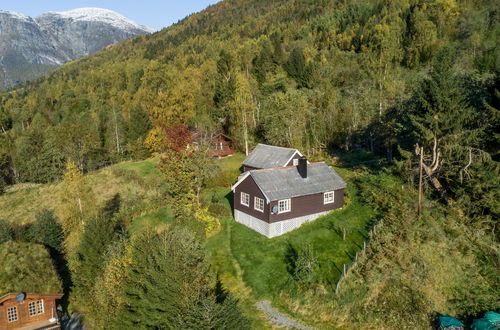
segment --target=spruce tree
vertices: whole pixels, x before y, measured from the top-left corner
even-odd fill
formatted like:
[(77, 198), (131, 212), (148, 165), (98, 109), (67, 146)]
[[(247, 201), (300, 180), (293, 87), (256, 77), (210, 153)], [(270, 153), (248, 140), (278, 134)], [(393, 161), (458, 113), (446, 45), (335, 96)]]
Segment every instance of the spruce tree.
[(29, 228), (27, 234), (30, 241), (42, 244), (57, 251), (62, 251), (62, 242), (64, 238), (62, 227), (52, 210), (43, 209), (42, 211), (38, 212), (36, 216), (36, 220)]
[(209, 267), (202, 244), (195, 234), (183, 226), (176, 226), (168, 230), (158, 233), (151, 229), (133, 238), (131, 248), (130, 258), (131, 262), (128, 271), (128, 279), (123, 289), (124, 295), (125, 307), (117, 318), (118, 328), (159, 329), (240, 329), (247, 328), (248, 323), (239, 310), (234, 299), (228, 295), (219, 301), (217, 296), (211, 289)]

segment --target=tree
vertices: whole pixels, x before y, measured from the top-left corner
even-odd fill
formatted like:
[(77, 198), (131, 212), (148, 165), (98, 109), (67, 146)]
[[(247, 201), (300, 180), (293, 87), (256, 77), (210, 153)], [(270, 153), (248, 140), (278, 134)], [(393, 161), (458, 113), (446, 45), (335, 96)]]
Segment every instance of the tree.
[(95, 217), (95, 199), (92, 191), (81, 172), (77, 169), (76, 165), (72, 160), (68, 160), (64, 175), (63, 186), (60, 197), (62, 202), (61, 209), (61, 221), (63, 230), (66, 237), (66, 252), (72, 255), (78, 247), (82, 232), (84, 227), (85, 220)]
[(132, 239), (131, 262), (129, 270), (129, 278), (124, 287), (124, 293), (126, 305), (124, 310), (120, 316), (124, 328), (175, 328), (182, 320), (182, 315), (201, 299), (204, 292), (208, 290), (207, 276), (208, 272), (208, 266), (204, 259), (204, 254), (202, 246), (194, 234), (183, 228), (175, 227), (174, 229), (157, 233), (150, 230)]
[(264, 131), (264, 135), (267, 141), (272, 144), (297, 148), (303, 148), (305, 139), (307, 132), (308, 121), (310, 117), (310, 109), (306, 92), (299, 90), (292, 90), (286, 93), (275, 93), (266, 98), (263, 104), (262, 115), (262, 120)]
[(100, 215), (87, 221), (85, 224), (83, 235), (78, 248), (73, 273), (74, 293), (75, 291), (73, 302), (82, 313), (90, 313), (94, 305), (94, 296), (93, 292), (95, 283), (104, 270), (105, 264), (105, 253), (107, 249), (118, 237), (118, 231), (119, 227), (112, 217), (118, 212), (120, 205), (120, 200), (119, 195), (116, 195), (107, 202)]
[(299, 88), (304, 87), (310, 87), (312, 75), (312, 66), (306, 64), (303, 49), (299, 47), (295, 47), (292, 51), (287, 61), (284, 65), (284, 67), (289, 76), (295, 80)]
[(130, 112), (130, 116), (127, 127), (126, 134), (127, 141), (129, 150), (132, 154), (134, 158), (138, 159), (147, 157), (148, 153), (145, 147), (144, 141), (148, 133), (151, 128), (151, 123), (147, 114), (143, 111), (141, 107), (133, 107)]
[(236, 305), (236, 301), (230, 295), (218, 300), (218, 296), (211, 290), (209, 268), (202, 244), (194, 233), (181, 226), (175, 226), (170, 229), (159, 233), (149, 230), (136, 237), (132, 241), (130, 258), (131, 262), (128, 271), (128, 279), (124, 286), (124, 295), (125, 307), (117, 319), (122, 328), (145, 328), (212, 329), (245, 329), (249, 322), (244, 318)]
[(243, 149), (245, 150), (245, 154), (248, 155), (249, 136), (255, 128), (257, 123), (256, 115), (257, 101), (252, 86), (249, 75), (241, 73), (238, 73), (236, 79), (236, 87), (234, 100), (229, 105), (231, 112), (231, 121), (233, 124), (232, 130), (234, 136), (239, 137), (235, 140), (239, 141), (243, 140)]
[(62, 227), (52, 210), (44, 209), (37, 213), (35, 222), (31, 224), (28, 230), (28, 239), (32, 242), (40, 243), (48, 247), (60, 252), (62, 249), (62, 244), (64, 237)]
[(224, 50), (222, 50), (219, 56), (219, 60), (217, 62), (217, 74), (215, 82), (215, 91), (213, 99), (215, 105), (218, 111), (214, 113), (216, 116), (215, 120), (221, 121), (224, 125), (228, 125), (229, 113), (227, 104), (233, 100), (236, 87), (235, 66), (233, 55)]
[[(450, 48), (444, 48), (437, 53), (430, 78), (423, 81), (417, 93), (413, 110), (410, 115), (410, 123), (417, 140), (421, 142), (426, 150), (434, 150), (434, 154), (439, 152), (441, 156), (441, 171), (434, 177), (442, 181), (446, 181), (447, 190), (453, 190), (460, 182), (460, 173), (467, 169), (467, 165), (472, 159), (472, 153), (480, 156), (483, 152), (479, 146), (481, 130), (477, 125), (477, 114), (464, 97), (466, 93), (461, 87), (458, 79), (453, 69), (454, 59), (454, 50)], [(427, 173), (432, 180), (434, 173)]]

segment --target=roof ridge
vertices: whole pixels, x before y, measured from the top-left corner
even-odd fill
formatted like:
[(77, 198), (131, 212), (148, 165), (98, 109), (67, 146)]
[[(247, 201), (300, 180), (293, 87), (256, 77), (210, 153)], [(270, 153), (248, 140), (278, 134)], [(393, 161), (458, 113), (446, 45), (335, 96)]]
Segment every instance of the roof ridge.
[[(248, 172), (262, 172), (274, 170), (279, 170), (291, 168), (295, 168), (298, 166), (294, 165), (289, 165), (291, 166), (286, 166), (270, 168), (260, 169), (251, 170)], [(320, 162), (316, 162), (307, 164), (309, 166), (313, 165), (326, 164), (324, 161), (318, 161)]]
[(278, 146), (265, 144), (263, 143), (258, 143), (256, 147), (259, 145), (265, 146), (268, 147), (284, 149), (289, 150), (293, 150), (298, 151), (298, 149), (294, 148)]

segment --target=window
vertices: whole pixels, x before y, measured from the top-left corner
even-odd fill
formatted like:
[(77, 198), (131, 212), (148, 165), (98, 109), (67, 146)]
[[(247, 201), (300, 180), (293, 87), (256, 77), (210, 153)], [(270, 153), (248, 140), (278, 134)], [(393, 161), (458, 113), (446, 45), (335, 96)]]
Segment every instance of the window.
[(280, 200), (278, 203), (278, 213), (282, 213), (289, 212), (291, 209), (290, 205), (291, 203), (290, 199), (286, 199), (284, 200)]
[(293, 166), (298, 166), (299, 162), (299, 159), (293, 159)]
[(264, 200), (260, 198), (256, 197), (254, 197), (254, 206), (255, 210), (257, 210), (261, 212), (264, 212)]
[(44, 312), (44, 307), (43, 300), (40, 300), (36, 302), (37, 306), (37, 314), (43, 314)]
[(18, 320), (17, 309), (17, 307), (10, 307), (12, 308), (7, 308), (8, 323), (9, 322), (13, 322)]
[(250, 201), (250, 197), (249, 194), (242, 192), (241, 193), (241, 204), (245, 206), (249, 206)]
[(334, 202), (334, 191), (330, 191), (332, 192), (325, 192), (324, 195), (324, 204), (329, 204)]
[(31, 302), (28, 304), (29, 316), (33, 316), (37, 314), (36, 311), (36, 302)]
[(33, 316), (44, 313), (44, 309), (43, 300), (38, 300), (40, 301), (31, 302), (28, 304), (29, 316)]

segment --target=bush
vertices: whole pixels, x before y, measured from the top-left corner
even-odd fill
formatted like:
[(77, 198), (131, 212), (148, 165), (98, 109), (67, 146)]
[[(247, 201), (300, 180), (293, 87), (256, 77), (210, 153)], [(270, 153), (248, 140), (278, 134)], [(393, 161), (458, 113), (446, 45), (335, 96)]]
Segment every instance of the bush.
[(219, 187), (229, 187), (236, 182), (237, 177), (238, 179), (239, 171), (237, 170), (233, 171), (224, 171), (222, 172), (218, 175), (208, 180), (206, 186), (210, 188)]
[(228, 211), (224, 205), (219, 203), (214, 203), (209, 205), (208, 210), (211, 215), (215, 217), (221, 217), (226, 216), (228, 215)]
[(14, 239), (14, 230), (11, 224), (11, 223), (6, 220), (2, 219), (0, 219), (0, 244)]

